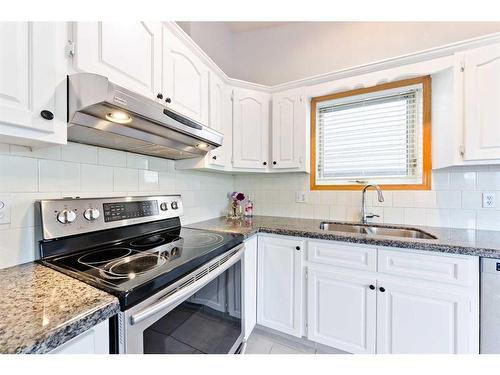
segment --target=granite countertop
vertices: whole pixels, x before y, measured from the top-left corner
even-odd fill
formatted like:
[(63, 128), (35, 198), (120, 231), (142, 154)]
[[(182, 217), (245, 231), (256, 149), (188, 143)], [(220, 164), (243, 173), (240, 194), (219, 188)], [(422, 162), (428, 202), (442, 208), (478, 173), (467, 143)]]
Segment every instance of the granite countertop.
[(0, 353), (46, 353), (74, 337), (116, 314), (119, 310), (119, 303), (117, 298), (96, 288), (37, 263), (29, 263), (0, 270)]
[(439, 239), (418, 239), (371, 235), (340, 232), (326, 231), (318, 229), (322, 220), (302, 219), (283, 217), (261, 216), (255, 216), (249, 219), (235, 220), (229, 220), (224, 217), (217, 218), (188, 225), (188, 227), (227, 232), (240, 233), (247, 237), (259, 232), (302, 237), (340, 241), (381, 246), (416, 249), (456, 254), (496, 258), (500, 258), (500, 231), (491, 231), (416, 226), (387, 225), (393, 227), (409, 227), (422, 230), (437, 237)]

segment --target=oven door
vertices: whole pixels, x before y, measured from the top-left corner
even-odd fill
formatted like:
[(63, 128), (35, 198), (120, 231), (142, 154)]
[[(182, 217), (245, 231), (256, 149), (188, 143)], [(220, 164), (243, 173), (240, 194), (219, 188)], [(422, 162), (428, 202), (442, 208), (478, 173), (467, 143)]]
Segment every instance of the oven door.
[(171, 354), (233, 353), (238, 350), (243, 338), (242, 328), (243, 324), (242, 299), (242, 254), (244, 247), (239, 246), (214, 259), (162, 291), (119, 315), (118, 340), (120, 353)]

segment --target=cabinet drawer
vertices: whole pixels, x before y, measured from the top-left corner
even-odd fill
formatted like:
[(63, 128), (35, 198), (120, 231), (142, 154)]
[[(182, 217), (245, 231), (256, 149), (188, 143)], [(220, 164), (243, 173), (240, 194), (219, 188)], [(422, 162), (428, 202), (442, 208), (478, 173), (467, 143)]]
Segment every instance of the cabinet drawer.
[(472, 278), (474, 274), (473, 269), (474, 261), (473, 257), (467, 258), (462, 258), (434, 255), (420, 254), (410, 252), (378, 249), (378, 272), (387, 274), (410, 277), (427, 280), (459, 285), (468, 286), (473, 284)]
[(332, 242), (310, 241), (308, 243), (308, 260), (312, 262), (323, 264), (369, 271), (376, 271), (377, 253), (376, 248), (359, 246), (353, 244)]

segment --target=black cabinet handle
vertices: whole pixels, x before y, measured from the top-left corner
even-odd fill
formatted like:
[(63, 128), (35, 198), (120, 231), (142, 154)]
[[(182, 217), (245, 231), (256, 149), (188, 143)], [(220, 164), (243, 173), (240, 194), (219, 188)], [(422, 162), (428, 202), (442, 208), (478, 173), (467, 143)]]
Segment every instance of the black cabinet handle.
[(163, 99), (163, 94), (162, 93), (158, 93), (157, 96), (158, 99)]
[(273, 165), (276, 165), (278, 163), (275, 161), (273, 161)]
[(53, 120), (54, 118), (54, 114), (50, 111), (46, 110), (42, 110), (40, 113), (41, 117), (47, 120)]
[(375, 288), (375, 286), (373, 285), (369, 285), (369, 289), (372, 290), (376, 289)]
[(171, 103), (171, 98), (167, 97), (165, 100), (166, 103)]
[(381, 292), (385, 292), (385, 288), (384, 287), (380, 287), (379, 290)]
[(217, 159), (217, 156), (213, 156), (212, 159), (215, 160)]
[(300, 251), (301, 249), (301, 247), (300, 246), (296, 246), (296, 250)]
[(263, 165), (266, 166), (267, 164), (267, 162), (263, 162)]

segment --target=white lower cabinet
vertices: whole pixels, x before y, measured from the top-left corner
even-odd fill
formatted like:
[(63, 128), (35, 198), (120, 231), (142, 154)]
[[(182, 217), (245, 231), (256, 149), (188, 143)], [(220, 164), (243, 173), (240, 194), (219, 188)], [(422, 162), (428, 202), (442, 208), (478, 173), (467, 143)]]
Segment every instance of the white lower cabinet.
[(309, 267), (307, 274), (307, 289), (308, 339), (323, 344), (353, 353), (375, 353), (376, 323), (376, 290), (368, 288), (370, 284), (375, 288), (376, 280), (367, 276), (337, 272), (317, 270)]
[(50, 354), (109, 354), (109, 327), (108, 320), (106, 320), (93, 327), (77, 336), (51, 351)]
[(297, 337), (301, 337), (302, 315), (302, 252), (305, 242), (301, 239), (259, 236), (258, 243), (258, 267), (257, 290), (257, 323), (262, 325)]
[[(257, 305), (257, 324), (299, 337), (304, 335), (310, 340), (352, 353), (437, 354), (478, 354), (479, 348), (479, 257), (447, 254), (409, 249), (378, 247), (333, 241), (303, 239), (266, 234), (258, 236)], [(302, 249), (307, 250), (307, 259), (302, 258)], [(306, 285), (302, 293), (303, 278)]]
[(245, 241), (245, 249), (243, 257), (243, 266), (244, 270), (243, 277), (243, 295), (244, 293), (243, 305), (244, 315), (243, 313), (244, 325), (244, 339), (247, 340), (255, 327), (257, 318), (257, 237), (254, 236)]
[[(377, 353), (390, 354), (442, 354), (473, 353), (473, 343), (471, 346), (471, 329), (474, 322), (470, 296), (429, 285), (425, 287), (410, 284), (407, 280), (401, 281), (380, 281), (377, 296)], [(384, 292), (379, 291), (382, 287)]]

